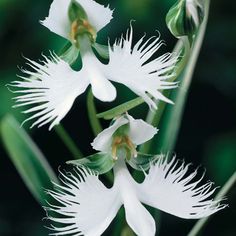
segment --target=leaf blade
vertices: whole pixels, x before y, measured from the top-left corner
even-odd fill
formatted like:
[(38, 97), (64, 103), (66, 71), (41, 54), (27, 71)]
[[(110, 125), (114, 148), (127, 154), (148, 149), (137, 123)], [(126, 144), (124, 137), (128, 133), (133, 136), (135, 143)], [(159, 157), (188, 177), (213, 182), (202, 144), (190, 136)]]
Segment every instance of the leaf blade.
[(57, 178), (46, 159), (38, 148), (28, 135), (20, 126), (13, 116), (7, 115), (1, 122), (1, 135), (3, 143), (8, 154), (12, 162), (16, 168), (22, 179), (30, 191), (36, 199), (40, 204), (45, 204), (45, 202), (49, 197), (44, 190), (52, 188), (53, 186), (51, 181), (58, 182)]

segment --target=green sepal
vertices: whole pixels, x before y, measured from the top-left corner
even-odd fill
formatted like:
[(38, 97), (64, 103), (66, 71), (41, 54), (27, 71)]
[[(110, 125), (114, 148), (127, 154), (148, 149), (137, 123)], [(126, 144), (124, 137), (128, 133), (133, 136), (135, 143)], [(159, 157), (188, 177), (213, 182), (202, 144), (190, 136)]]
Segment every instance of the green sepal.
[(64, 47), (59, 53), (61, 59), (65, 61), (69, 64), (71, 65), (75, 63), (79, 55), (79, 50), (73, 43), (72, 45), (69, 41), (69, 43), (67, 43)]
[(203, 1), (199, 0), (192, 0), (194, 3), (196, 8), (198, 21), (197, 25), (194, 20), (192, 15), (188, 12), (187, 8), (187, 4), (191, 4), (186, 2), (188, 1), (186, 0), (179, 0), (173, 5), (167, 14), (166, 19), (166, 23), (169, 29), (174, 36), (178, 38), (184, 36), (188, 36), (191, 42), (193, 37), (197, 32), (203, 20), (204, 16), (204, 10)]
[(105, 45), (97, 44), (99, 43), (95, 43), (92, 45), (96, 51), (99, 55), (100, 56), (104, 59), (109, 59), (109, 47)]
[(69, 18), (71, 23), (75, 21), (84, 19), (87, 20), (88, 18), (88, 17), (85, 11), (82, 6), (78, 3), (79, 2), (75, 0), (71, 0), (71, 1), (68, 12)]
[(13, 116), (7, 115), (1, 122), (1, 137), (6, 150), (11, 160), (19, 174), (30, 191), (36, 199), (41, 205), (45, 205), (46, 201), (50, 200), (50, 196), (45, 192), (45, 189), (53, 189), (52, 180), (55, 184), (59, 182), (57, 178), (49, 164), (46, 159), (30, 137), (28, 135), (20, 126)]
[(107, 111), (97, 114), (98, 119), (99, 118), (102, 118), (106, 120), (109, 120), (121, 115), (130, 110), (144, 103), (144, 100), (140, 97), (138, 97), (134, 99), (120, 105)]
[(110, 153), (106, 153), (101, 152), (94, 154), (82, 159), (76, 160), (74, 160), (66, 162), (68, 164), (72, 164), (77, 166), (81, 166), (82, 165), (89, 168), (90, 169), (99, 173), (100, 174), (102, 174), (106, 173), (112, 169), (115, 163), (115, 162), (113, 159), (111, 154)]
[(150, 164), (156, 160), (157, 160), (159, 156), (158, 155), (154, 155), (146, 154), (138, 152), (138, 153), (137, 157), (133, 157), (130, 159), (128, 160), (127, 158), (126, 160), (129, 165), (136, 170), (141, 171), (145, 171), (149, 169), (150, 168)]

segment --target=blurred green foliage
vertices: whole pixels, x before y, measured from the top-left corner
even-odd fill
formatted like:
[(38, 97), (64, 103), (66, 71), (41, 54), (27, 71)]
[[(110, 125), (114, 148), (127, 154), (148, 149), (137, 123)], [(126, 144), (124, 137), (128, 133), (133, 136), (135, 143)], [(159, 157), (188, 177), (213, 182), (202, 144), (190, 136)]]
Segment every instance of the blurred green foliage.
[[(236, 35), (236, 19), (235, 14), (236, 2), (214, 0), (211, 5), (209, 22), (202, 50), (195, 73), (181, 127), (176, 149), (177, 156), (185, 158), (187, 162), (192, 161), (196, 166), (201, 163), (207, 167), (207, 177), (222, 186), (236, 168), (236, 84), (235, 47)], [(47, 54), (49, 49), (58, 52), (65, 43), (65, 40), (54, 34), (39, 24), (39, 20), (44, 19), (47, 15), (51, 1), (47, 0), (38, 1), (22, 0), (0, 0), (0, 50), (1, 54), (0, 73), (0, 116), (1, 120), (7, 112), (12, 114), (21, 122), (24, 118), (19, 109), (12, 109), (13, 102), (11, 99), (14, 95), (8, 91), (5, 85), (11, 81), (16, 80), (16, 74), (22, 74), (16, 65), (25, 67), (25, 61), (21, 54), (35, 60), (39, 59), (42, 52)], [(1, 145), (0, 168), (1, 189), (0, 202), (0, 236), (26, 236), (30, 235), (43, 236), (49, 233), (42, 226), (47, 223), (40, 221), (46, 215), (29, 193), (10, 162), (2, 146)], [(115, 1), (101, 0), (97, 2), (115, 7), (114, 18), (111, 23), (99, 33), (98, 38), (99, 43), (106, 44), (108, 35), (112, 43), (121, 33), (125, 33), (132, 19), (136, 20), (133, 24), (136, 40), (146, 32), (148, 37), (156, 33), (155, 29), (161, 33), (161, 38), (166, 41), (167, 46), (162, 48), (159, 55), (163, 52), (170, 51), (176, 42), (165, 25), (165, 16), (175, 0), (123, 0)], [(83, 121), (88, 120), (86, 112), (85, 95), (82, 95), (75, 103), (72, 110), (62, 122), (75, 141), (86, 155), (92, 154), (89, 144), (93, 138), (92, 129)], [(56, 170), (57, 166), (72, 158), (54, 132), (48, 132), (46, 127), (39, 130), (34, 129), (32, 133), (33, 138), (46, 155), (48, 160)], [(235, 203), (235, 188), (228, 197), (230, 207), (214, 216), (212, 220), (204, 231), (203, 235), (226, 236), (234, 236), (236, 231), (234, 220), (236, 216), (233, 207)], [(163, 214), (160, 235), (186, 235), (192, 226), (194, 222), (179, 219)], [(122, 86), (118, 86), (118, 99), (112, 104), (103, 104), (96, 101), (97, 109), (101, 112), (116, 105), (135, 97), (132, 93)], [(148, 106), (142, 105), (132, 114), (136, 117), (144, 117)], [(102, 124), (107, 126), (108, 122)]]

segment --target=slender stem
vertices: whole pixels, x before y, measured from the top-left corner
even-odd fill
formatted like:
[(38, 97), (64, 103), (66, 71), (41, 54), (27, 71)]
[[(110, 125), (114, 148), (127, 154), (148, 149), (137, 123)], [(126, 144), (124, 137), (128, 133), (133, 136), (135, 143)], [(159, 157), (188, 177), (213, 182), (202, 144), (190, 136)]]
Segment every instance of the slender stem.
[[(215, 199), (216, 200), (218, 200), (225, 196), (232, 188), (236, 183), (236, 172), (234, 172), (234, 174), (230, 177), (221, 190), (217, 195)], [(206, 224), (209, 221), (210, 217), (205, 217), (207, 218), (201, 219), (198, 221), (197, 222), (189, 233), (188, 236), (196, 236), (201, 232), (203, 228)]]
[(97, 113), (96, 108), (94, 103), (94, 99), (93, 94), (91, 88), (87, 96), (87, 105), (88, 115), (90, 122), (91, 127), (95, 136), (99, 134), (102, 130), (102, 127), (97, 117)]
[(71, 153), (75, 159), (79, 159), (83, 157), (83, 155), (74, 142), (68, 133), (62, 125), (61, 124), (56, 126), (54, 127), (56, 128), (54, 128), (57, 134), (61, 139), (65, 145)]
[[(174, 50), (175, 52), (184, 50), (184, 57), (179, 63), (180, 69), (177, 68), (176, 74), (180, 77), (179, 80), (181, 82), (180, 89), (169, 92), (169, 97), (175, 102), (175, 106), (170, 108), (160, 102), (159, 105), (161, 109), (161, 113), (159, 115), (159, 111), (153, 115), (148, 115), (148, 122), (157, 127), (161, 123), (161, 131), (158, 138), (159, 142), (155, 137), (151, 142), (144, 144), (144, 147), (142, 147), (142, 151), (149, 152), (151, 148), (155, 146), (154, 152), (160, 152), (158, 151), (167, 152), (172, 151), (175, 145), (176, 140), (179, 130), (181, 122), (183, 112), (189, 88), (192, 78), (203, 40), (205, 33), (207, 23), (208, 19), (210, 0), (205, 0), (205, 18), (193, 43), (192, 49), (190, 51), (190, 46), (187, 37), (182, 38), (182, 50), (180, 46), (181, 42), (177, 42), (177, 45)], [(183, 67), (185, 69), (183, 72)]]

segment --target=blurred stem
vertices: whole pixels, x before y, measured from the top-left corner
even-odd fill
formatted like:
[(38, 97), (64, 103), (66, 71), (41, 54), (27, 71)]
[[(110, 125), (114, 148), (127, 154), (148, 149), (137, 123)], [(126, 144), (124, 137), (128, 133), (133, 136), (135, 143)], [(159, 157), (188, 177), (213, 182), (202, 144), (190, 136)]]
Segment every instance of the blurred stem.
[(87, 96), (87, 105), (88, 115), (91, 127), (95, 136), (96, 136), (102, 131), (102, 127), (97, 117), (97, 113), (96, 108), (94, 103), (94, 99), (93, 94), (91, 88)]
[(54, 128), (57, 134), (61, 139), (65, 145), (71, 153), (75, 159), (79, 159), (83, 157), (83, 155), (74, 142), (68, 133), (65, 129), (61, 124), (58, 125), (54, 127), (56, 128)]
[[(234, 172), (234, 174), (230, 177), (221, 190), (216, 196), (215, 200), (219, 200), (225, 196), (233, 187), (236, 183), (236, 172)], [(195, 225), (189, 233), (188, 236), (197, 236), (201, 232), (203, 228), (209, 220), (211, 218), (209, 217), (205, 217), (207, 218), (200, 219)]]

